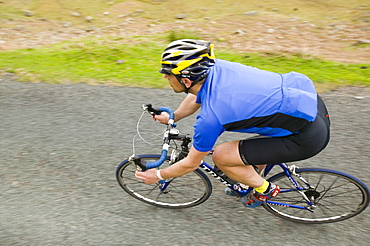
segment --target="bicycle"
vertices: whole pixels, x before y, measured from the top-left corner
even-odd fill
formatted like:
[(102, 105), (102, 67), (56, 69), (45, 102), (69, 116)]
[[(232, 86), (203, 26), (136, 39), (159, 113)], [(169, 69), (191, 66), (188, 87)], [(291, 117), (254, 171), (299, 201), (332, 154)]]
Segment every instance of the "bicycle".
[[(363, 212), (369, 204), (370, 190), (362, 181), (348, 174), (331, 169), (311, 167), (301, 168), (295, 165), (288, 165), (284, 163), (268, 164), (261, 174), (270, 182), (278, 184), (282, 190), (278, 196), (267, 201), (262, 205), (267, 211), (281, 218), (302, 223), (328, 223), (346, 220)], [(175, 127), (173, 110), (165, 107), (156, 108), (150, 104), (146, 104), (142, 107), (144, 111), (137, 124), (137, 132), (140, 136), (139, 123), (146, 110), (152, 115), (167, 112), (170, 116), (163, 138), (163, 143), (161, 155), (153, 154), (138, 155), (134, 154), (119, 164), (116, 170), (116, 177), (119, 184), (129, 195), (143, 202), (162, 208), (187, 208), (199, 205), (206, 201), (212, 194), (212, 184), (206, 173), (230, 188), (237, 198), (245, 196), (252, 191), (251, 187), (247, 188), (230, 179), (215, 166), (213, 167), (204, 161), (200, 165), (198, 169), (183, 176), (160, 181), (152, 185), (147, 185), (140, 180), (136, 179), (134, 174), (137, 169), (144, 170), (171, 165), (187, 156), (192, 139), (189, 135), (181, 134)], [(282, 171), (267, 178), (274, 167), (280, 167)], [(167, 155), (171, 147), (173, 153)]]

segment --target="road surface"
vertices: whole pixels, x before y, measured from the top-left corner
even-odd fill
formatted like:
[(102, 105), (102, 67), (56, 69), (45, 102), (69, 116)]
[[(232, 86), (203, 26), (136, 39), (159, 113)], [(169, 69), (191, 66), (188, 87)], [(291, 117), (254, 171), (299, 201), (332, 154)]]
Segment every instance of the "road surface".
[[(184, 96), (168, 90), (113, 87), (108, 86), (31, 84), (16, 82), (4, 77), (0, 82), (0, 232), (0, 245), (182, 245), (339, 245), (364, 245), (370, 241), (370, 209), (347, 221), (321, 225), (306, 225), (283, 220), (268, 213), (262, 208), (250, 209), (245, 208), (232, 198), (224, 195), (222, 185), (214, 182), (214, 191), (210, 199), (200, 206), (182, 210), (172, 210), (157, 208), (140, 202), (126, 194), (118, 185), (115, 179), (115, 169), (120, 162), (132, 154), (131, 140), (135, 132), (136, 122), (141, 112), (140, 106), (145, 103), (176, 108)], [(354, 175), (370, 185), (370, 140), (370, 94), (368, 89), (349, 87), (322, 94), (331, 114), (332, 124), (332, 139), (327, 149), (309, 161), (300, 161), (299, 166), (322, 166), (342, 170)], [(146, 116), (143, 125), (155, 132), (161, 132), (163, 127)], [(179, 123), (180, 131), (191, 133), (194, 117)], [(225, 134), (220, 141), (233, 140), (237, 135)]]

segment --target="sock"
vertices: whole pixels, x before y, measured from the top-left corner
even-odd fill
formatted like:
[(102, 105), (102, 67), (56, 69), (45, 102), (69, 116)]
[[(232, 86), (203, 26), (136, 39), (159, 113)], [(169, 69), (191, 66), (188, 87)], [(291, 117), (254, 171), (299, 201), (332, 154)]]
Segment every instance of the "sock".
[(270, 183), (268, 181), (264, 180), (264, 182), (262, 186), (260, 187), (254, 188), (257, 192), (263, 194), (267, 191), (270, 186)]

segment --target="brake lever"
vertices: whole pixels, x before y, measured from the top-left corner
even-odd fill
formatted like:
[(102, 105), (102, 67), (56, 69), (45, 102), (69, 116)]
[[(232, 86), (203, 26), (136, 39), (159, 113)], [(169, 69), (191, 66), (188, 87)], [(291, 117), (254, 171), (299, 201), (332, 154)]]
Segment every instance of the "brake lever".
[(152, 104), (144, 104), (143, 103), (142, 108), (144, 111), (148, 111), (152, 116), (159, 115), (160, 115), (162, 111), (161, 112), (160, 108), (156, 107), (153, 107)]

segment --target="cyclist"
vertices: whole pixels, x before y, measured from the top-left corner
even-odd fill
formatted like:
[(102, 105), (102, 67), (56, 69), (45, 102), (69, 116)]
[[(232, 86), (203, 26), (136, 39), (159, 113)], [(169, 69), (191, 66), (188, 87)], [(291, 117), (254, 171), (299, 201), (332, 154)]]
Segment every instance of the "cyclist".
[[(136, 171), (136, 177), (148, 184), (156, 183), (160, 180), (181, 176), (193, 171), (198, 167), (202, 160), (213, 148), (218, 137), (225, 131), (259, 134), (250, 138), (223, 143), (216, 147), (212, 157), (216, 166), (230, 178), (235, 181), (254, 188), (250, 195), (242, 198), (243, 205), (247, 207), (257, 207), (267, 200), (278, 195), (280, 191), (278, 185), (266, 181), (253, 167), (257, 165), (260, 172), (266, 164), (296, 161), (306, 159), (315, 155), (325, 148), (329, 141), (330, 125), (329, 117), (324, 103), (318, 95), (311, 80), (305, 75), (294, 72), (282, 74), (267, 71), (244, 65), (215, 58), (213, 46), (210, 42), (201, 40), (184, 39), (171, 42), (163, 52), (160, 71), (169, 82), (171, 86), (176, 93), (184, 92), (188, 94), (175, 112), (175, 122), (194, 113), (201, 108), (194, 127), (193, 145), (187, 157), (169, 167), (159, 170)], [(168, 123), (168, 114), (164, 113), (153, 118), (162, 123)]]

